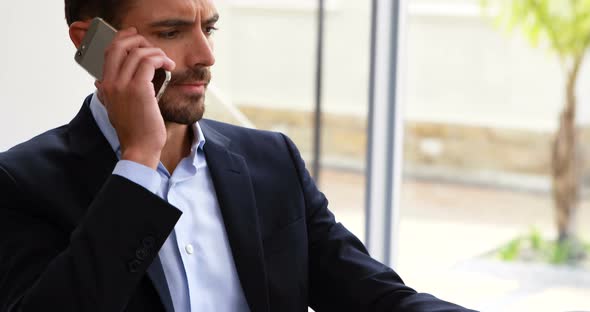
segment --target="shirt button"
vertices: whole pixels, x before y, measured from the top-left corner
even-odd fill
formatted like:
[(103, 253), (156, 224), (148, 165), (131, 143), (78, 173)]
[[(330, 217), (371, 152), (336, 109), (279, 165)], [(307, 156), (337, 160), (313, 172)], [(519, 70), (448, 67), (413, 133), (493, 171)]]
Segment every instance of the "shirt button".
[(185, 249), (187, 253), (188, 254), (190, 255), (194, 253), (194, 249), (192, 245), (190, 244), (189, 244), (185, 246)]

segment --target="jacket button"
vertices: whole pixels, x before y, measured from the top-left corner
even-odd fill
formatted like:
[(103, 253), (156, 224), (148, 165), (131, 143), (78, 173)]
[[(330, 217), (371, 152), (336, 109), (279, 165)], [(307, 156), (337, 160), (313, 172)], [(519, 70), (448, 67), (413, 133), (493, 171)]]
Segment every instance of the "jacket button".
[(136, 250), (136, 258), (142, 261), (145, 260), (148, 255), (148, 251), (147, 250), (143, 248), (140, 248)]
[(155, 245), (155, 238), (152, 236), (147, 236), (142, 240), (142, 244), (145, 248), (150, 249), (154, 247)]
[(136, 273), (138, 271), (141, 264), (141, 262), (139, 260), (135, 259), (128, 263), (128, 268), (129, 272), (134, 273)]

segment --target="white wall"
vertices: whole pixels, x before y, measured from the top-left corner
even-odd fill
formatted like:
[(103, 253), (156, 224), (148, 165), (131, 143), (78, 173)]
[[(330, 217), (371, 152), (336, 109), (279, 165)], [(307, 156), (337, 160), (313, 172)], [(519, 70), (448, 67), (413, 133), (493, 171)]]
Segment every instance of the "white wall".
[(3, 65), (0, 73), (0, 151), (46, 130), (68, 122), (77, 112), (85, 96), (93, 91), (94, 87), (88, 74), (78, 67), (73, 58), (75, 50), (69, 39), (63, 12), (63, 3), (58, 1), (40, 1), (36, 2), (20, 1), (0, 1), (0, 37), (2, 41), (0, 52), (0, 59)]

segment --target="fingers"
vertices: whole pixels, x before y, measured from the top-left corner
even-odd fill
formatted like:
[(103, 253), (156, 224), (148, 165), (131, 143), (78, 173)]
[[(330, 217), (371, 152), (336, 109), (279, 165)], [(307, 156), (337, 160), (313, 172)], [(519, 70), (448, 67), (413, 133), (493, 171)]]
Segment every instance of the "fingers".
[[(119, 73), (117, 78), (121, 83), (125, 84), (135, 78), (139, 78), (144, 76), (137, 76), (136, 73), (140, 64), (146, 62), (153, 64), (155, 66), (159, 65), (161, 67), (164, 63), (168, 63), (172, 62), (165, 54), (161, 49), (157, 48), (134, 48), (129, 54), (120, 68)], [(158, 68), (157, 66), (154, 70)]]
[[(151, 83), (156, 69), (161, 68), (171, 71), (175, 68), (175, 64), (171, 59), (167, 57), (163, 50), (153, 47), (147, 39), (137, 33), (137, 29), (129, 28), (117, 33), (114, 40), (105, 52), (105, 60), (103, 72), (103, 80), (94, 84), (105, 99), (106, 97), (106, 102), (116, 102), (118, 98), (136, 98), (144, 96), (151, 97), (155, 96), (153, 87)], [(109, 103), (105, 103), (108, 107)]]
[[(110, 46), (105, 53), (105, 62), (103, 74), (103, 80), (97, 87), (98, 89), (105, 88), (116, 92), (124, 90), (127, 86), (132, 85), (135, 87), (145, 85), (152, 80), (156, 69), (161, 68), (170, 71), (174, 70), (175, 64), (171, 59), (167, 57), (163, 50), (152, 46), (143, 36), (139, 35), (134, 28), (129, 28), (118, 33)], [(145, 91), (151, 94), (153, 90)]]
[(144, 37), (137, 34), (137, 31), (134, 27), (118, 32), (110, 45), (105, 52), (105, 61), (103, 71), (103, 80), (109, 81), (117, 78), (121, 67), (132, 50), (136, 48), (150, 48), (153, 46)]
[(154, 76), (155, 70), (159, 68), (163, 68), (170, 71), (174, 70), (174, 62), (167, 57), (163, 57), (159, 55), (154, 56), (146, 57), (139, 64), (135, 73), (133, 80), (138, 81), (147, 81), (151, 82)]

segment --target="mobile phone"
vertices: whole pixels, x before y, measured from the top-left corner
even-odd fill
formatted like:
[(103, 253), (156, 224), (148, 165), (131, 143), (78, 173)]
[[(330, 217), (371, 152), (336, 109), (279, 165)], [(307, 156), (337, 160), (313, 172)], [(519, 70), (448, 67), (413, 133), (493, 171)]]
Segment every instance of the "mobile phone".
[[(80, 46), (75, 55), (75, 61), (79, 64), (90, 74), (97, 80), (102, 80), (103, 76), (104, 57), (105, 51), (115, 36), (117, 30), (102, 19), (98, 17), (92, 20), (88, 30)], [(161, 68), (156, 70), (152, 81), (155, 90), (156, 98), (159, 102), (171, 78), (170, 72)]]

